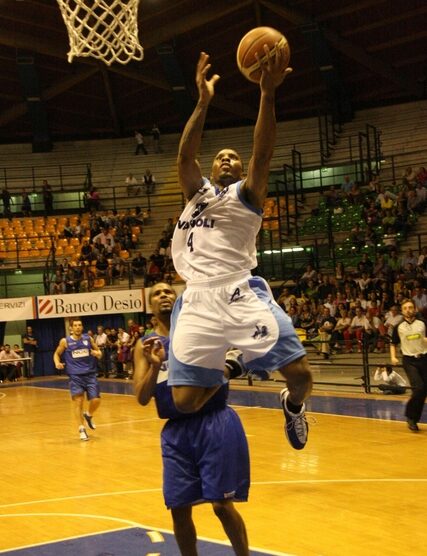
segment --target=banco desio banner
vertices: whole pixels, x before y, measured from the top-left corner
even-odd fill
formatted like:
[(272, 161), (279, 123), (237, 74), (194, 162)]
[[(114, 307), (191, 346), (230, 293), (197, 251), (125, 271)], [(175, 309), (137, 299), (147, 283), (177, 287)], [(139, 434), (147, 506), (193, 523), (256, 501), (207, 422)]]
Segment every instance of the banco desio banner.
[(6, 322), (24, 320), (31, 320), (35, 318), (34, 297), (22, 297), (20, 298), (10, 298), (0, 299), (0, 322)]
[(97, 314), (106, 314), (123, 313), (142, 312), (145, 310), (144, 299), (144, 294), (142, 289), (109, 291), (74, 294), (54, 295), (38, 296), (36, 300), (37, 318), (41, 319), (62, 317), (83, 316)]

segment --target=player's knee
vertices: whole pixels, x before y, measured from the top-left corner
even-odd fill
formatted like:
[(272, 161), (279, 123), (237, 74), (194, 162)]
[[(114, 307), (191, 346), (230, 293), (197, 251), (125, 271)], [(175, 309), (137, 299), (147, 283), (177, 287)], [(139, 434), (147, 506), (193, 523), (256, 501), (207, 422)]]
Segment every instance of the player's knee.
[(228, 518), (230, 514), (233, 510), (233, 505), (231, 502), (223, 501), (217, 501), (212, 503), (213, 510), (216, 516), (222, 521)]
[(309, 363), (307, 358), (308, 357), (304, 356), (292, 362), (281, 370), (282, 375), (289, 381), (292, 381), (294, 385), (312, 385), (312, 375)]

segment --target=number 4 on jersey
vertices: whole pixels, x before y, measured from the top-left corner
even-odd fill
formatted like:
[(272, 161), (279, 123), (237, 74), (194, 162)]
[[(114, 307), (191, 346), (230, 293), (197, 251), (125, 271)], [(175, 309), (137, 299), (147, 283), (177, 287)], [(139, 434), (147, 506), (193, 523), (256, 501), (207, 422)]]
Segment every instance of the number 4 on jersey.
[(187, 243), (187, 247), (189, 247), (190, 252), (192, 252), (194, 251), (193, 242), (193, 236), (194, 232), (191, 232), (188, 238)]

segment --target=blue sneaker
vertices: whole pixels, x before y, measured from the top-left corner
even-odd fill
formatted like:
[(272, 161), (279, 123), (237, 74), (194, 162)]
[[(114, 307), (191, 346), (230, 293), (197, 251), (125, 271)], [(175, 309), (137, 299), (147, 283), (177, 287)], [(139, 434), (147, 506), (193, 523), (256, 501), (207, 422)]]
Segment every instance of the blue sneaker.
[(289, 442), (294, 449), (300, 450), (304, 448), (306, 444), (308, 435), (308, 429), (309, 429), (305, 414), (305, 404), (302, 405), (301, 411), (297, 414), (291, 412), (287, 407), (286, 403), (289, 396), (289, 390), (286, 388), (280, 392), (280, 400), (285, 416), (286, 421), (285, 426), (285, 433)]
[(93, 416), (90, 416), (88, 413), (84, 412), (83, 415), (90, 429), (94, 430), (96, 429), (96, 425), (92, 422)]

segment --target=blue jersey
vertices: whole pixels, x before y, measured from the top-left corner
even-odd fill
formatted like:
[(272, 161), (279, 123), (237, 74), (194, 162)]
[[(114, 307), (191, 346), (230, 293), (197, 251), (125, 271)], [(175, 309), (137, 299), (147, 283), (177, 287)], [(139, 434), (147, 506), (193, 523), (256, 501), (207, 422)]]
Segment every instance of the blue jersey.
[(71, 336), (67, 336), (66, 339), (67, 347), (62, 356), (65, 364), (65, 370), (68, 375), (79, 375), (97, 372), (96, 358), (90, 354), (92, 348), (90, 335), (86, 334), (82, 334), (82, 336), (77, 340)]
[[(165, 350), (166, 355), (166, 359), (163, 363), (159, 373), (155, 390), (154, 397), (159, 417), (163, 419), (172, 419), (187, 418), (195, 415), (193, 414), (184, 414), (178, 411), (174, 404), (172, 394), (172, 388), (167, 383), (169, 371), (168, 361), (170, 337), (159, 336)], [(205, 414), (215, 410), (225, 408), (228, 395), (228, 383), (222, 386), (208, 401), (197, 414)], [(159, 335), (151, 333), (140, 340), (143, 341), (150, 337)]]

